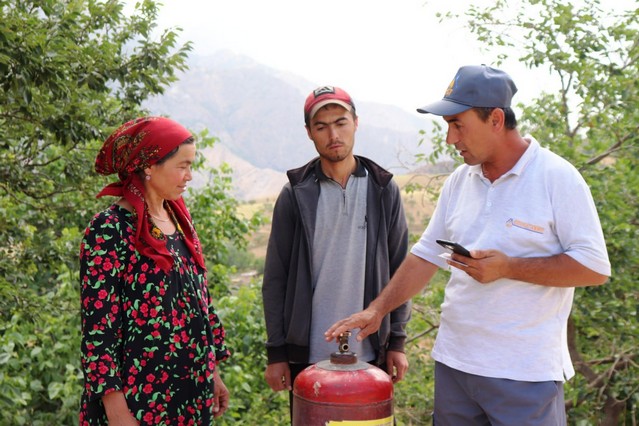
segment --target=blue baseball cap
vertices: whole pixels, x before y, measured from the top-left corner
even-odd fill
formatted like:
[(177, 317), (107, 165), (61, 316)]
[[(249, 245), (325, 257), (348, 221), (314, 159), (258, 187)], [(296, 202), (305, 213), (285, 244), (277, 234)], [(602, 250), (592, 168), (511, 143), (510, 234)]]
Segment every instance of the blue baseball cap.
[(484, 107), (503, 108), (510, 107), (512, 98), (517, 91), (516, 86), (508, 74), (501, 70), (484, 65), (471, 65), (461, 67), (449, 85), (442, 100), (432, 103), (416, 110), (420, 113), (429, 113), (442, 116), (455, 115), (474, 107)]

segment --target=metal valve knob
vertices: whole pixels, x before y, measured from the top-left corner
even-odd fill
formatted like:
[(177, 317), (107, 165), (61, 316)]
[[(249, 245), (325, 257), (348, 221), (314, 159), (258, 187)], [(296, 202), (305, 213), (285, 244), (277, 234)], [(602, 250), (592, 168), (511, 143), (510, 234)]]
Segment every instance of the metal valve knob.
[(334, 364), (354, 364), (357, 362), (357, 358), (356, 354), (350, 351), (349, 338), (352, 334), (349, 330), (340, 334), (338, 338), (338, 351), (331, 354), (330, 358), (330, 362)]
[(338, 349), (340, 353), (344, 353), (349, 351), (350, 346), (349, 345), (349, 337), (351, 336), (351, 332), (350, 331), (346, 331), (346, 332), (340, 334), (338, 338), (338, 345), (339, 343)]

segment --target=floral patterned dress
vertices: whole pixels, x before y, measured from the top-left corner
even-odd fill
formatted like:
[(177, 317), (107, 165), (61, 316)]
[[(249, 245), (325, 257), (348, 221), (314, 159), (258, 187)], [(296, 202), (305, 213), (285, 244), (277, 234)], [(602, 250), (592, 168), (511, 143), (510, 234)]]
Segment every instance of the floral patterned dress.
[[(80, 250), (81, 271), (82, 359), (85, 381), (80, 414), (80, 425), (108, 425), (101, 399), (109, 391), (119, 390), (124, 393), (131, 413), (144, 425), (209, 425), (213, 423), (214, 371), (216, 364), (230, 356), (224, 341), (224, 329), (210, 301), (205, 270), (198, 267), (184, 243), (180, 229), (168, 238), (167, 246), (174, 259), (174, 266), (167, 274), (154, 265), (152, 261), (135, 250), (135, 215), (115, 204), (94, 217), (87, 229)], [(155, 226), (153, 232), (162, 232)]]

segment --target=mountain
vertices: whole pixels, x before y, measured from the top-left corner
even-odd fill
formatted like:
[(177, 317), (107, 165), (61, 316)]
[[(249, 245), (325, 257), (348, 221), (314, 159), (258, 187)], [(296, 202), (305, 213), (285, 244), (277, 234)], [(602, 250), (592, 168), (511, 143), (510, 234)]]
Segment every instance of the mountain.
[[(189, 60), (189, 70), (179, 75), (179, 79), (163, 95), (151, 99), (143, 105), (152, 113), (169, 116), (196, 132), (208, 128), (210, 134), (220, 139), (212, 150), (204, 153), (214, 167), (224, 161), (233, 168), (234, 196), (243, 200), (276, 196), (286, 179), (284, 173), (288, 169), (301, 166), (317, 155), (304, 127), (303, 106), (306, 97), (315, 87), (328, 82), (310, 82), (301, 77), (262, 65), (247, 57), (228, 52), (220, 52), (210, 56), (192, 56)], [(418, 131), (428, 126), (428, 122), (395, 106), (354, 100), (359, 118), (354, 153), (369, 157), (396, 174), (407, 173), (412, 166), (416, 152), (430, 152), (430, 146), (417, 146), (421, 137)], [(203, 184), (205, 178), (199, 177), (194, 181), (195, 186)]]

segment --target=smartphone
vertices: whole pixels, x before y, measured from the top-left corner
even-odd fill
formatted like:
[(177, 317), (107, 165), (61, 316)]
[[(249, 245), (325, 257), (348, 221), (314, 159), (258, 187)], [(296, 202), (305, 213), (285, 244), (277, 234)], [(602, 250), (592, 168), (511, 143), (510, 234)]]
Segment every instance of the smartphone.
[(436, 242), (443, 247), (448, 249), (454, 252), (454, 253), (462, 255), (468, 257), (472, 257), (470, 253), (466, 248), (461, 245), (457, 243), (445, 240), (439, 240), (440, 239), (436, 240)]

